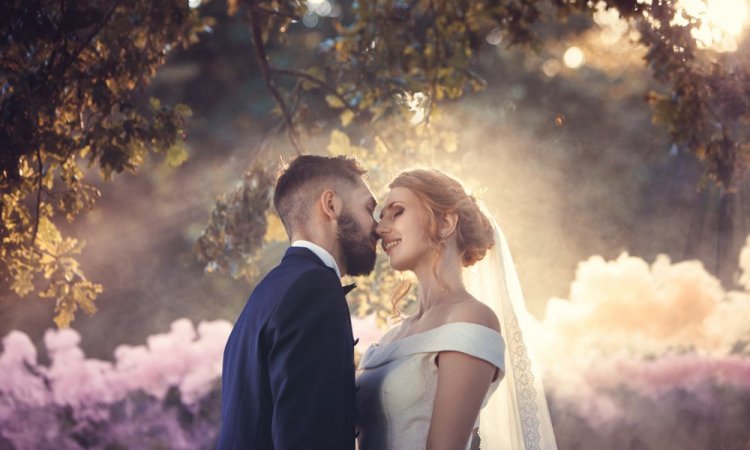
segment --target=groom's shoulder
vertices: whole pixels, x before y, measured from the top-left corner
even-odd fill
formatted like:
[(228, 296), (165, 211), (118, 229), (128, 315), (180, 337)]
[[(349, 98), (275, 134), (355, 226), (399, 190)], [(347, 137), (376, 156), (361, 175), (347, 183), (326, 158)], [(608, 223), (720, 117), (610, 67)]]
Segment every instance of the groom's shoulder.
[(252, 296), (256, 300), (269, 306), (269, 317), (281, 317), (296, 316), (300, 308), (308, 308), (312, 306), (323, 308), (337, 304), (339, 299), (344, 297), (339, 279), (333, 271), (322, 265), (310, 264), (297, 264), (291, 265), (282, 263), (271, 271), (257, 286)]
[(284, 258), (278, 265), (269, 272), (259, 284), (257, 287), (262, 289), (271, 287), (278, 292), (302, 288), (313, 288), (316, 286), (340, 286), (340, 282), (337, 276), (333, 270), (320, 263), (308, 258)]

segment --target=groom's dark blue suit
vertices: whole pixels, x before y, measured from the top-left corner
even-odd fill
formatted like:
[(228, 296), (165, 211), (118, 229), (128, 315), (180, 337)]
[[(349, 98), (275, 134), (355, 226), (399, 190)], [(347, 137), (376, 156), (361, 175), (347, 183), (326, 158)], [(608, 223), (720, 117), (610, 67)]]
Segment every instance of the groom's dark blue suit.
[(348, 307), (344, 297), (350, 288), (342, 287), (334, 270), (328, 267), (309, 249), (291, 246), (279, 264), (255, 288), (232, 330), (224, 352), (222, 380), (222, 426), (217, 449), (301, 449), (350, 450), (354, 448), (354, 421), (355, 395), (352, 328)]

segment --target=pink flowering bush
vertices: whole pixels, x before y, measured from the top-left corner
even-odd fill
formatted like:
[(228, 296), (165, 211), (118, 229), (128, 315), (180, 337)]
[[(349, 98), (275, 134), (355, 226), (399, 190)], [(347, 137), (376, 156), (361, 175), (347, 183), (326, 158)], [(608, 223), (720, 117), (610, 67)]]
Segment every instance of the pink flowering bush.
[(747, 450), (750, 446), (750, 282), (750, 239), (739, 260), (741, 290), (728, 290), (697, 261), (674, 262), (662, 254), (652, 263), (625, 253), (611, 261), (595, 255), (579, 265), (567, 299), (551, 298), (541, 320), (535, 321), (531, 337), (544, 371), (545, 386), (553, 403), (550, 408), (560, 447), (582, 449), (728, 449)]
[(122, 346), (116, 349), (114, 362), (87, 359), (80, 348), (80, 335), (73, 330), (48, 330), (43, 341), (51, 361), (49, 367), (38, 364), (36, 350), (26, 334), (15, 331), (8, 334), (2, 341), (4, 351), (0, 355), (0, 448), (32, 449), (135, 448), (201, 449), (214, 447), (219, 428), (221, 360), (224, 346), (232, 325), (223, 321), (199, 323), (197, 331), (189, 320), (182, 319), (172, 323), (170, 332), (149, 337), (146, 346)]

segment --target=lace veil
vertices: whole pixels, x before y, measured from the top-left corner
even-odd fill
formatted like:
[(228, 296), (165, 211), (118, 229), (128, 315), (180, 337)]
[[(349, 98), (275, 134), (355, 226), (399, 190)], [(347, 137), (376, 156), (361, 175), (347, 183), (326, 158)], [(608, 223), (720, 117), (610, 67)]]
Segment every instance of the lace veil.
[(478, 299), (492, 308), (500, 320), (501, 332), (506, 344), (504, 378), (480, 415), (480, 445), (483, 450), (548, 450), (557, 448), (541, 378), (540, 369), (528, 340), (529, 318), (520, 284), (507, 242), (500, 228), (485, 206), (479, 206), (490, 220), (495, 232), (495, 244), (483, 259), (464, 271), (467, 290)]

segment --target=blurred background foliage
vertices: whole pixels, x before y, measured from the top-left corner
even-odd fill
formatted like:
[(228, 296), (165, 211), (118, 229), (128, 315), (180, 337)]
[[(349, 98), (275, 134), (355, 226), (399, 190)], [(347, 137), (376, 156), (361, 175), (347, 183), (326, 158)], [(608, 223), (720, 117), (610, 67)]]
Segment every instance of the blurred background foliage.
[[(109, 336), (88, 350), (107, 354), (113, 343), (139, 339), (176, 317), (233, 319), (258, 276), (277, 262), (287, 243), (269, 203), (278, 163), (306, 152), (354, 155), (369, 169), (370, 182), (379, 193), (399, 170), (418, 164), (437, 167), (458, 175), (497, 212), (517, 252), (532, 311), (539, 311), (549, 296), (562, 294), (576, 262), (589, 255), (631, 249), (646, 257), (666, 251), (678, 258), (701, 258), (720, 278), (732, 282), (734, 264), (745, 234), (745, 165), (748, 146), (748, 48), (738, 30), (720, 26), (699, 7), (668, 1), (501, 0), (477, 2), (428, 0), (398, 1), (178, 1), (156, 4), (135, 0), (104, 2), (7, 1), (1, 8), (0, 121), (2, 209), (0, 282), (3, 331), (20, 327), (38, 336), (50, 316), (61, 328), (69, 325), (79, 309), (90, 314), (107, 302), (97, 319), (79, 319), (82, 333)], [(389, 296), (398, 281), (382, 260), (352, 302), (352, 311), (364, 315), (376, 312), (382, 323), (390, 313)], [(52, 299), (52, 304), (24, 300), (35, 296)], [(202, 277), (206, 273), (227, 273), (230, 277)]]

